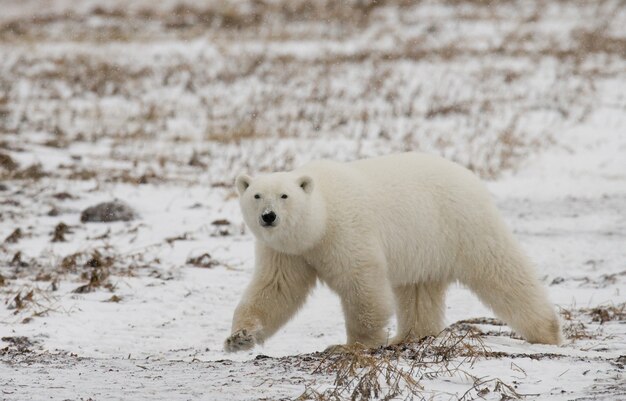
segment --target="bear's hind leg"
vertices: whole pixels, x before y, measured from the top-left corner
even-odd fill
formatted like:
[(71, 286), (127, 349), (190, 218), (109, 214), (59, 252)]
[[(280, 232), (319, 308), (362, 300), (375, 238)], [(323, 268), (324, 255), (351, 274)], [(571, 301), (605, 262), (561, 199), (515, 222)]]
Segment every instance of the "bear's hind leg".
[(408, 341), (416, 340), (429, 335), (437, 335), (444, 328), (445, 294), (447, 285), (441, 282), (427, 282), (429, 283), (410, 284), (398, 286), (393, 288), (394, 293), (396, 300), (396, 311), (398, 326), (397, 335), (391, 340), (391, 344), (397, 344)]
[(562, 340), (560, 322), (553, 306), (549, 300), (541, 282), (536, 277), (532, 268), (522, 257), (514, 261), (501, 261), (499, 266), (491, 266), (466, 283), (475, 294), (514, 330), (531, 343), (560, 344)]

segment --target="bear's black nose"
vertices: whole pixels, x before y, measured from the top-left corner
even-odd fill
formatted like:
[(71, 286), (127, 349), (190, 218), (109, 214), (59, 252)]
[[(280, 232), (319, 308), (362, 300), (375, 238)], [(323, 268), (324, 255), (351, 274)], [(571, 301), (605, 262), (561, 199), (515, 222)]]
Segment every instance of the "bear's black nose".
[(273, 212), (267, 212), (269, 213), (265, 213), (261, 216), (264, 223), (269, 224), (273, 223), (276, 219), (276, 214)]

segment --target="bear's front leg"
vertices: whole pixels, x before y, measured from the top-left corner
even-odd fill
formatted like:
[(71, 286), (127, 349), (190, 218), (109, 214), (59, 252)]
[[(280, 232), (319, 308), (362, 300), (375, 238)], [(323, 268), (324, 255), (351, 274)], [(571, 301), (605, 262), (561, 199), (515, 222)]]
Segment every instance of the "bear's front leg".
[(291, 318), (304, 302), (316, 282), (316, 272), (298, 256), (282, 254), (257, 244), (256, 253), (256, 266), (253, 278), (235, 311), (233, 319), (231, 335), (227, 338), (224, 344), (224, 349), (229, 352), (247, 350), (253, 348), (257, 344), (261, 344)]
[(374, 348), (386, 344), (388, 340), (388, 334), (385, 329), (393, 312), (393, 295), (384, 268), (377, 264), (358, 266), (354, 279), (344, 287), (340, 295), (346, 321), (347, 341), (348, 345), (359, 343), (367, 347)]

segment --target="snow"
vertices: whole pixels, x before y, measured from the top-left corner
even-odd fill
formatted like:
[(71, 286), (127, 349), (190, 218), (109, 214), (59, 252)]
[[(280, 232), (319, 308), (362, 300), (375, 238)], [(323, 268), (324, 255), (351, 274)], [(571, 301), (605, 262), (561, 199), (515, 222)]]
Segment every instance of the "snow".
[[(169, 10), (178, 3), (135, 1), (129, 14), (123, 1), (109, 2), (105, 10), (121, 10), (121, 16), (94, 15), (97, 2), (58, 0), (41, 5), (31, 1), (10, 4), (0, 21), (0, 151), (24, 168), (39, 163), (47, 176), (23, 179), (0, 166), (0, 178), (7, 189), (0, 191), (0, 242), (20, 227), (23, 235), (16, 243), (0, 243), (0, 297), (0, 386), (3, 399), (295, 399), (309, 389), (332, 390), (335, 373), (315, 370), (325, 358), (317, 352), (346, 340), (339, 297), (320, 284), (299, 314), (264, 345), (247, 352), (228, 354), (222, 350), (235, 306), (253, 271), (253, 238), (243, 224), (232, 183), (237, 173), (288, 169), (317, 158), (344, 160), (413, 149), (440, 154), (472, 168), (484, 178), (505, 219), (534, 263), (561, 315), (568, 341), (561, 347), (529, 344), (513, 336), (509, 328), (484, 321), (470, 324), (485, 333), (480, 337), (489, 351), (471, 363), (459, 356), (454, 359), (465, 373), (424, 375), (420, 397), (440, 400), (459, 399), (475, 385), (490, 392), (471, 390), (467, 398), (501, 399), (506, 392), (496, 379), (532, 399), (620, 399), (625, 397), (626, 313), (599, 322), (593, 308), (618, 308), (626, 302), (626, 58), (621, 50), (626, 39), (626, 13), (620, 1), (601, 1), (597, 7), (577, 2), (503, 2), (486, 7), (469, 0), (445, 3), (425, 2), (402, 7), (393, 2), (375, 8), (363, 23), (339, 14), (300, 21), (279, 12), (282, 1), (264, 11), (270, 23), (238, 29), (199, 24), (173, 29), (180, 20)], [(453, 285), (447, 294), (447, 323), (494, 316), (468, 289)], [(80, 223), (80, 212), (91, 205), (120, 198), (141, 215), (132, 222)], [(609, 24), (587, 51), (570, 57), (555, 52), (582, 48), (579, 36), (593, 32), (603, 20)], [(108, 274), (90, 293), (73, 292), (88, 282), (92, 270)], [(84, 265), (95, 251), (113, 262), (100, 270)], [(71, 228), (64, 242), (50, 242), (56, 226), (62, 222)], [(209, 253), (211, 267), (195, 267), (189, 259)], [(198, 8), (217, 11), (222, 3), (210, 1)], [(141, 9), (153, 10), (150, 20), (136, 17)], [(68, 256), (77, 253), (75, 265), (63, 265)], [(16, 23), (24, 33), (5, 28)], [(14, 342), (26, 336), (25, 349)], [(193, 153), (200, 164), (189, 165)], [(19, 251), (23, 266), (14, 260)]]

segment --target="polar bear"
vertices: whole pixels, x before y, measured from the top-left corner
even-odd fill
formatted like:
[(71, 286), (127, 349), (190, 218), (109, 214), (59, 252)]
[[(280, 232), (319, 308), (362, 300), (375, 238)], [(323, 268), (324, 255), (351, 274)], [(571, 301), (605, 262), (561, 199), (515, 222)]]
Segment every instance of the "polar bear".
[[(552, 344), (561, 343), (561, 332), (559, 320), (534, 270), (500, 216), (486, 189), (477, 177), (464, 167), (436, 156), (417, 153), (405, 153), (343, 163), (327, 161), (312, 162), (294, 171), (262, 175), (254, 179), (245, 174), (237, 177), (236, 184), (244, 220), (256, 238), (256, 264), (253, 277), (234, 313), (231, 336), (225, 342), (225, 351), (245, 350), (262, 343), (290, 319), (303, 304), (319, 279), (339, 295), (344, 313), (348, 344), (360, 343), (368, 347), (400, 343), (439, 333), (444, 327), (444, 297), (449, 283), (459, 282), (467, 286), (506, 323), (530, 342)], [(389, 342), (385, 329), (395, 307), (398, 325), (397, 334)]]

